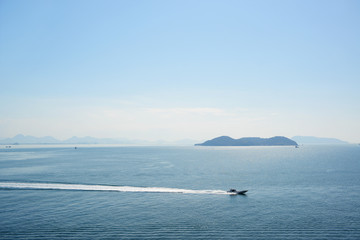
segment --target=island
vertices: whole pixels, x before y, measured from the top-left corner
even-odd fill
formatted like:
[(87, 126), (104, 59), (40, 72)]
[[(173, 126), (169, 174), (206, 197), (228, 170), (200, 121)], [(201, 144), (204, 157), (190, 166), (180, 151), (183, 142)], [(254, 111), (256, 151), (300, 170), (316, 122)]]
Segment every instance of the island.
[(195, 144), (195, 146), (298, 146), (297, 142), (294, 141), (288, 138), (281, 136), (277, 136), (269, 138), (250, 137), (246, 137), (238, 139), (234, 139), (228, 136), (222, 136), (203, 142), (205, 143)]

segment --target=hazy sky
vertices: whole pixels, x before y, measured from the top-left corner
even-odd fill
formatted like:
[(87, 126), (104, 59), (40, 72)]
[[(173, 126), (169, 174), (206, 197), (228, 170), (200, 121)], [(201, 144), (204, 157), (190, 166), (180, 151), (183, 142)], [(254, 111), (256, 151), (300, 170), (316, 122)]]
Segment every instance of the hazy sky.
[(74, 136), (88, 136), (155, 140), (204, 139), (227, 135), (237, 138), (249, 136), (268, 137), (278, 135), (290, 137), (297, 135), (310, 135), (322, 137), (334, 137), (353, 142), (360, 142), (360, 1), (303, 0), (295, 1), (247, 1), (173, 0), (156, 1), (148, 0), (108, 1), (52, 0), (36, 1), (0, 0), (0, 138), (11, 137), (19, 133), (37, 136), (51, 135), (62, 140)]

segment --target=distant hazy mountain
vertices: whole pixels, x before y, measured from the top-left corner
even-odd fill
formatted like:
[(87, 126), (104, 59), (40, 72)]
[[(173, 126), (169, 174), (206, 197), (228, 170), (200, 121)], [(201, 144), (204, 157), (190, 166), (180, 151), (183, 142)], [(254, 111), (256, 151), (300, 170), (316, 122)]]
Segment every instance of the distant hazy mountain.
[(61, 141), (54, 138), (50, 136), (42, 137), (25, 136), (21, 134), (19, 134), (12, 138), (8, 138), (1, 140), (0, 141), (1, 144), (18, 144), (23, 143), (32, 144), (36, 144), (53, 143), (51, 144), (57, 143), (61, 143)]
[(311, 136), (295, 136), (291, 138), (293, 140), (300, 144), (347, 144), (349, 143), (335, 138), (323, 138)]
[(96, 138), (88, 136), (86, 137), (77, 137), (75, 136), (71, 138), (63, 141), (62, 142), (62, 143), (73, 144), (114, 144), (123, 143), (123, 141), (109, 138)]
[(77, 137), (75, 136), (69, 139), (65, 140), (62, 141), (49, 136), (45, 137), (23, 136), (25, 135), (19, 134), (12, 138), (8, 138), (0, 140), (0, 144), (132, 144), (135, 142), (134, 141), (122, 139), (121, 140), (108, 138), (104, 138), (82, 137)]
[(234, 139), (230, 137), (226, 136), (222, 136), (203, 142), (205, 143), (198, 144), (194, 144), (197, 146), (284, 146), (288, 145), (292, 146), (296, 146), (297, 144), (296, 142), (288, 138), (282, 136), (278, 136), (270, 138), (249, 137), (237, 139)]
[(15, 144), (121, 144), (144, 145), (172, 145), (185, 146), (189, 146), (193, 145), (196, 141), (195, 140), (185, 139), (171, 142), (165, 141), (157, 141), (135, 140), (122, 139), (102, 138), (96, 138), (88, 136), (86, 137), (77, 137), (75, 136), (63, 141), (54, 138), (49, 136), (45, 137), (26, 136), (19, 134), (12, 138), (0, 139), (0, 144), (10, 144), (8, 145)]

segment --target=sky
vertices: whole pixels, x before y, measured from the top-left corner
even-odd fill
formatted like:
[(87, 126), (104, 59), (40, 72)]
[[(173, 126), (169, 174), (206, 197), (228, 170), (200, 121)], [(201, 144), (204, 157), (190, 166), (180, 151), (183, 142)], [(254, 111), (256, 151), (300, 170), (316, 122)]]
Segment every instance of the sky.
[(235, 138), (284, 136), (291, 137), (296, 135), (338, 138), (350, 142), (360, 142), (360, 1), (352, 0), (335, 1), (331, 0), (236, 1), (190, 0), (118, 0), (114, 1), (70, 0), (0, 0), (0, 138), (12, 137), (18, 134), (38, 136), (51, 136), (62, 139), (79, 136), (173, 141), (183, 139), (203, 140), (225, 135)]

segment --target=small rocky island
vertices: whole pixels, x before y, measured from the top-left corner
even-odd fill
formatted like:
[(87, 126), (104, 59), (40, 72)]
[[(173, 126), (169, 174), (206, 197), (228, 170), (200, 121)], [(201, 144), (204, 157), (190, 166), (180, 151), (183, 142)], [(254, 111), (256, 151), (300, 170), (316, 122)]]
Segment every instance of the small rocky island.
[(249, 137), (242, 138), (238, 139), (234, 139), (230, 137), (226, 136), (222, 136), (203, 142), (205, 143), (195, 144), (195, 146), (297, 146), (298, 144), (294, 141), (288, 138), (281, 136), (277, 136), (269, 138)]

